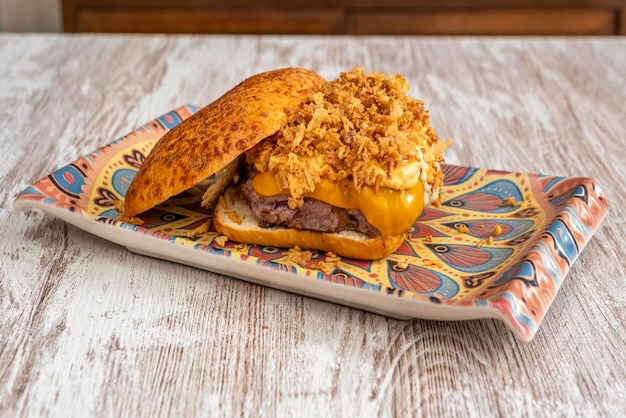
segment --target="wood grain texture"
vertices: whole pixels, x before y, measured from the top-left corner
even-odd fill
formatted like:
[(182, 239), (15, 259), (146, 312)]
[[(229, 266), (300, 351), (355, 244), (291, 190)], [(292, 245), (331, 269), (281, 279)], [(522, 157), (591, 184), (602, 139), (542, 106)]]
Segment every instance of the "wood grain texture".
[[(440, 416), (509, 416), (513, 417), (622, 416), (626, 411), (626, 293), (625, 206), (623, 179), (626, 175), (626, 40), (619, 38), (452, 38), (117, 36), (1, 35), (0, 43), (0, 227), (0, 416)], [(407, 76), (414, 96), (425, 100), (440, 137), (456, 139), (446, 158), (451, 163), (508, 170), (594, 178), (607, 194), (611, 206), (606, 219), (570, 271), (534, 340), (520, 345), (502, 323), (492, 320), (458, 322), (400, 321), (256, 285), (180, 265), (139, 256), (37, 211), (14, 212), (10, 204), (20, 190), (49, 172), (183, 103), (207, 104), (248, 75), (283, 66), (307, 67), (331, 78), (353, 66)]]

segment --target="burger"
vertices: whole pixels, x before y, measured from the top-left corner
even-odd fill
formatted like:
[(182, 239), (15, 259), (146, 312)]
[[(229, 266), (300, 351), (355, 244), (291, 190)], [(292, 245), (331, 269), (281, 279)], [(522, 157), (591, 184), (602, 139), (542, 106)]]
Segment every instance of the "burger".
[(315, 73), (306, 69), (288, 68), (266, 72), (250, 77), (164, 135), (157, 143), (129, 187), (120, 216), (123, 221), (138, 222), (143, 212), (197, 184), (209, 180), (202, 204), (213, 212), (212, 222), (216, 230), (233, 241), (268, 246), (317, 250), (360, 259), (375, 259), (385, 257), (400, 246), (425, 205), (438, 205), (441, 200), (443, 153), (450, 141), (441, 141), (432, 127), (423, 102), (408, 96), (409, 85), (402, 75), (366, 74), (363, 68), (355, 68), (328, 82)]

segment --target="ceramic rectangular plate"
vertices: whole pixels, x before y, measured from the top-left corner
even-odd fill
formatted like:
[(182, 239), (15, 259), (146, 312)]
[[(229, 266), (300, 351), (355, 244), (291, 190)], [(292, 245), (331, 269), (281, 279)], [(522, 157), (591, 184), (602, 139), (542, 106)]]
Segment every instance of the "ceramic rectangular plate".
[(202, 225), (211, 215), (198, 204), (203, 190), (193, 188), (142, 215), (144, 225), (136, 226), (118, 221), (115, 203), (124, 197), (129, 184), (157, 140), (168, 130), (197, 110), (189, 104), (160, 117), (125, 136), (57, 170), (25, 189), (14, 202), (14, 209), (39, 208), (75, 226), (141, 254), (181, 263), (260, 284), (404, 319), (461, 320), (483, 318), (501, 319), (521, 341), (531, 341), (568, 271), (608, 211), (606, 197), (592, 179), (556, 177), (449, 165), (445, 166), (445, 185), (442, 205), (438, 208), (427, 208), (415, 223), (410, 235), (396, 252), (385, 259), (366, 261), (343, 258), (332, 271), (325, 273), (318, 268), (325, 255), (317, 252), (304, 266), (290, 262), (285, 249), (244, 245), (220, 239), (214, 230), (189, 240), (186, 233)]

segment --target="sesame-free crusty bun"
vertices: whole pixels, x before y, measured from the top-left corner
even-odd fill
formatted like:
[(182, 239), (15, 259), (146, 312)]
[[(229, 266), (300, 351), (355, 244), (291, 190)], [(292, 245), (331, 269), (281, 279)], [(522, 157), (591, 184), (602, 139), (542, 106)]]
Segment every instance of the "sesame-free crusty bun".
[(122, 210), (122, 217), (129, 219), (157, 205), (197, 184), (230, 164), (246, 151), (265, 138), (275, 133), (285, 125), (290, 114), (296, 111), (302, 102), (321, 88), (326, 81), (313, 71), (296, 68), (287, 68), (265, 72), (248, 78), (212, 103), (202, 109), (165, 134), (157, 143), (136, 175), (127, 192)]
[(366, 235), (353, 231), (343, 231), (336, 233), (326, 233), (294, 228), (274, 227), (262, 227), (252, 212), (250, 205), (240, 193), (237, 187), (230, 186), (220, 198), (215, 208), (213, 216), (213, 223), (217, 231), (226, 236), (232, 241), (251, 244), (287, 248), (299, 247), (305, 249), (329, 252), (345, 257), (369, 260), (384, 258), (396, 250), (403, 242), (405, 234), (370, 238)]

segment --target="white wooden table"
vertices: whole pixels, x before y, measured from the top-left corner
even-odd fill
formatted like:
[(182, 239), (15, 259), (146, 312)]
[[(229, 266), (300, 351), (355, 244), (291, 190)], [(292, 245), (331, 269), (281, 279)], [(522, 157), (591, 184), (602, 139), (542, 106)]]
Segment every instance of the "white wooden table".
[[(0, 416), (7, 416), (411, 416), (624, 416), (626, 412), (626, 194), (626, 38), (427, 38), (87, 36), (1, 34), (0, 39), (0, 289)], [(134, 254), (39, 211), (13, 212), (12, 201), (24, 187), (57, 168), (183, 103), (207, 104), (248, 75), (283, 66), (307, 66), (329, 79), (356, 65), (368, 70), (403, 74), (412, 85), (411, 95), (425, 100), (440, 137), (456, 139), (446, 156), (449, 163), (514, 171), (594, 178), (610, 201), (609, 214), (570, 271), (533, 341), (522, 345), (499, 320), (480, 320), (461, 322), (401, 321)]]

